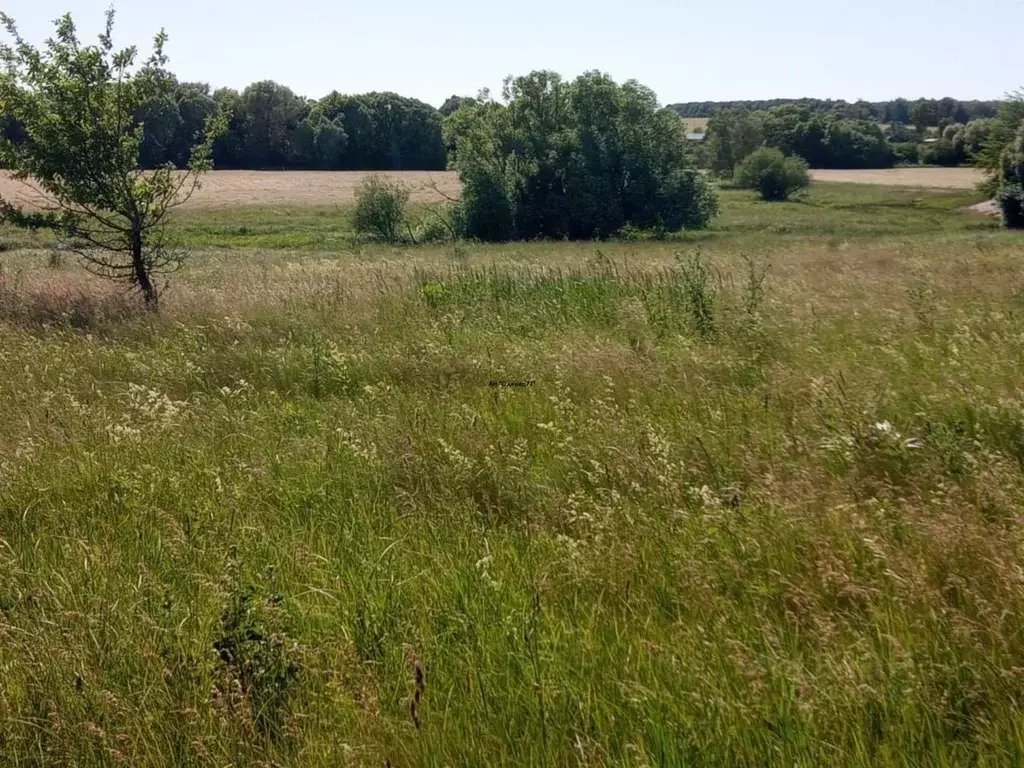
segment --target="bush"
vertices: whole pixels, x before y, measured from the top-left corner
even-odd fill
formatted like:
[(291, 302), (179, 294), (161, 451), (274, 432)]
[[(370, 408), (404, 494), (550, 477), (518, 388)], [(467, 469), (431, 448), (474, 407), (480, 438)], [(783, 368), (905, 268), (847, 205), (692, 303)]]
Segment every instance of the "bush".
[(354, 228), (356, 232), (370, 235), (384, 242), (395, 243), (403, 241), (406, 224), (406, 208), (410, 195), (409, 191), (401, 182), (375, 174), (368, 177), (361, 183), (356, 192), (356, 208), (354, 222)]
[(684, 126), (674, 112), (660, 108), (653, 93), (632, 81), (620, 86), (606, 76), (592, 71), (567, 84), (553, 72), (534, 72), (527, 76), (505, 81), (504, 104), (488, 102), (462, 108), (451, 115), (445, 123), (448, 144), (456, 149), (454, 165), (463, 184), (459, 218), (465, 236), (486, 241), (547, 238), (576, 240), (611, 237), (628, 224), (643, 230), (664, 231), (704, 227), (718, 211), (717, 196), (708, 181), (692, 167)]
[[(958, 132), (951, 132), (948, 138), (944, 137), (933, 143), (919, 145), (919, 156), (921, 164), (949, 167), (955, 167), (964, 163), (966, 159), (963, 140), (954, 142)], [(953, 129), (956, 126), (948, 126)]]
[(739, 186), (759, 191), (762, 198), (767, 201), (786, 200), (793, 192), (811, 185), (806, 161), (798, 157), (787, 157), (778, 149), (763, 147), (751, 154), (737, 166), (734, 176)]
[(896, 165), (918, 165), (920, 161), (919, 158), (919, 149), (917, 144), (913, 142), (901, 142), (892, 144), (893, 157)]
[(416, 230), (416, 242), (421, 243), (438, 243), (456, 240), (460, 234), (459, 207), (458, 203), (448, 203), (444, 205), (426, 209), (424, 216)]

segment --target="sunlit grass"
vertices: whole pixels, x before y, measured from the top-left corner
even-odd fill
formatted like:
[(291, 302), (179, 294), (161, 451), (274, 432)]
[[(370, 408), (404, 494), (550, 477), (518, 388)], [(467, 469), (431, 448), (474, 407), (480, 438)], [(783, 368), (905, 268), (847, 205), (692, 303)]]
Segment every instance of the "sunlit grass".
[[(158, 317), (38, 249), (0, 255), (0, 765), (865, 765), (1008, 765), (1024, 760), (1024, 645), (1021, 506), (1024, 501), (1024, 285), (1020, 238), (956, 211), (972, 196), (818, 185), (808, 201), (770, 206), (729, 190), (720, 224), (697, 241), (395, 248), (351, 244), (344, 225), (316, 211), (205, 213), (181, 225), (200, 253), (171, 283)], [(318, 234), (339, 238), (334, 248), (284, 244)], [(531, 381), (533, 386), (492, 388), (493, 381)], [(244, 225), (266, 242), (230, 234)]]

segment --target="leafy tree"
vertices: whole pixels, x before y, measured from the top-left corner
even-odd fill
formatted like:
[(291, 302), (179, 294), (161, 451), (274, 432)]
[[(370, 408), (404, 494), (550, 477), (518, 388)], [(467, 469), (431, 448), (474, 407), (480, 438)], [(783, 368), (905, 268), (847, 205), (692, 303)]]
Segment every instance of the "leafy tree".
[(247, 168), (279, 168), (286, 167), (293, 153), (291, 145), (292, 137), (298, 126), (311, 110), (309, 104), (286, 87), (271, 81), (262, 81), (247, 87), (241, 96), (241, 105), (244, 115), (244, 154)]
[(736, 165), (745, 157), (754, 151), (763, 141), (762, 128), (760, 118), (743, 110), (720, 111), (713, 114), (709, 120), (707, 130), (708, 152), (710, 169), (719, 176), (730, 177)]
[(442, 138), (442, 117), (440, 112), (424, 102), (390, 93), (373, 93), (349, 96), (333, 92), (319, 102), (319, 106), (327, 120), (341, 119), (348, 141), (342, 167), (363, 170), (443, 170), (447, 164), (445, 148)]
[(949, 167), (954, 167), (963, 163), (965, 158), (962, 148), (962, 143), (956, 145), (952, 138), (941, 137), (937, 142), (920, 145), (919, 150), (920, 162), (925, 165), (933, 165)]
[(893, 156), (894, 164), (902, 166), (919, 164), (919, 146), (914, 142), (898, 142), (891, 145)]
[(911, 122), (910, 117), (910, 103), (905, 99), (899, 98), (891, 102), (890, 113), (890, 121), (895, 124), (905, 125)]
[(974, 161), (980, 153), (987, 142), (994, 126), (994, 118), (982, 118), (968, 123), (960, 135), (960, 140), (963, 144), (963, 149), (965, 156), (968, 160)]
[(1024, 120), (1024, 88), (1009, 95), (1001, 105), (998, 115), (988, 127), (988, 136), (981, 149), (976, 155), (976, 164), (989, 172), (989, 180), (985, 189), (994, 195), (1003, 171), (1004, 153), (1013, 143)]
[(151, 97), (144, 103), (139, 105), (134, 112), (134, 119), (144, 127), (139, 162), (143, 168), (154, 169), (169, 162), (169, 155), (178, 135), (182, 129), (182, 121), (175, 93), (176, 82), (171, 74), (156, 69), (148, 74), (159, 82), (159, 87), (153, 89)]
[(743, 188), (757, 190), (765, 201), (779, 201), (788, 199), (792, 193), (810, 185), (810, 180), (807, 162), (801, 158), (793, 156), (787, 157), (779, 149), (771, 147), (761, 147), (741, 162), (735, 170), (734, 178), (737, 184)]
[(892, 152), (879, 124), (871, 121), (832, 120), (827, 125), (822, 143), (826, 154), (826, 168), (882, 168), (891, 167), (893, 160)]
[(168, 214), (198, 187), (201, 173), (210, 168), (211, 143), (219, 128), (212, 121), (205, 132), (205, 141), (192, 149), (188, 171), (178, 174), (170, 163), (146, 174), (139, 165), (144, 131), (136, 116), (142, 105), (162, 102), (171, 81), (161, 75), (167, 60), (163, 50), (167, 37), (162, 31), (155, 37), (153, 53), (139, 70), (134, 69), (138, 51), (133, 47), (115, 51), (112, 40), (114, 13), (110, 10), (98, 46), (81, 46), (70, 14), (55, 21), (55, 35), (39, 50), (22, 39), (13, 20), (4, 13), (0, 17), (14, 44), (0, 44), (0, 101), (25, 130), (27, 142), (0, 141), (0, 161), (22, 179), (32, 179), (48, 199), (47, 209), (31, 213), (0, 198), (0, 215), (19, 226), (53, 229), (73, 236), (87, 269), (138, 287), (150, 308), (157, 306), (158, 290), (153, 276), (179, 266), (184, 255), (168, 245), (165, 226)]
[(937, 125), (939, 119), (937, 106), (935, 102), (925, 99), (919, 99), (910, 106), (909, 115), (910, 121), (915, 127), (919, 133), (924, 133), (927, 128), (931, 126)]
[[(752, 101), (698, 102), (670, 105), (681, 117), (709, 117), (717, 111), (727, 111), (741, 109), (750, 112), (758, 112), (785, 106), (797, 106), (806, 108), (815, 114), (824, 115), (832, 114), (844, 119), (877, 119), (884, 123), (908, 124), (912, 122), (909, 113), (910, 103), (902, 98), (884, 102), (871, 102), (859, 101), (852, 105), (842, 100), (803, 99), (779, 99)], [(964, 123), (976, 119), (994, 117), (999, 109), (999, 101), (958, 101), (951, 99), (946, 104), (947, 116), (958, 122)], [(935, 107), (937, 120), (940, 101), (925, 100)]]
[(479, 102), (474, 97), (462, 96), (457, 96), (453, 95), (446, 100), (439, 110), (440, 114), (446, 118), (456, 111), (466, 106), (471, 106)]
[(291, 138), (291, 147), (293, 154), (288, 166), (303, 169), (325, 170), (336, 169), (341, 166), (348, 136), (344, 132), (341, 119), (329, 120), (325, 117), (319, 107), (314, 107), (310, 113), (296, 128)]
[(705, 180), (688, 164), (684, 127), (672, 111), (660, 109), (653, 92), (632, 81), (619, 85), (602, 73), (590, 72), (567, 84), (556, 73), (543, 71), (505, 81), (502, 104), (482, 103), (456, 111), (445, 124), (448, 135), (457, 148), (455, 165), (463, 182), (461, 219), (469, 236), (487, 240), (550, 238), (584, 239), (612, 235), (627, 224), (644, 229), (677, 230), (686, 227), (702, 227), (717, 211), (717, 198)]
[(211, 94), (209, 85), (202, 83), (177, 83), (175, 93), (180, 121), (173, 143), (169, 148), (167, 160), (174, 163), (178, 168), (187, 168), (192, 146), (205, 141), (205, 133), (208, 123), (217, 116), (218, 106)]
[(915, 141), (917, 137), (915, 133), (905, 125), (897, 122), (893, 122), (888, 126), (887, 137), (889, 141), (897, 143), (903, 143)]
[(426, 103), (391, 93), (370, 93), (358, 97), (371, 116), (374, 128), (370, 159), (371, 168), (387, 170), (422, 169), (427, 170), (442, 170), (447, 166), (442, 135), (442, 117), (438, 111)]
[(341, 167), (348, 170), (364, 170), (375, 169), (374, 161), (376, 125), (372, 113), (358, 96), (340, 94), (335, 91), (319, 101), (319, 108), (326, 119), (338, 122), (342, 125), (347, 136), (346, 148), (341, 163)]
[(1021, 120), (1013, 140), (1004, 149), (1000, 158), (1000, 166), (998, 170), (998, 182), (997, 199), (1001, 210), (1004, 225), (1011, 228), (1024, 228), (1024, 120)]
[(222, 134), (217, 137), (213, 145), (213, 163), (219, 168), (241, 169), (246, 167), (245, 147), (246, 115), (240, 92), (223, 87), (214, 92), (213, 99), (217, 113), (226, 124), (226, 128)]

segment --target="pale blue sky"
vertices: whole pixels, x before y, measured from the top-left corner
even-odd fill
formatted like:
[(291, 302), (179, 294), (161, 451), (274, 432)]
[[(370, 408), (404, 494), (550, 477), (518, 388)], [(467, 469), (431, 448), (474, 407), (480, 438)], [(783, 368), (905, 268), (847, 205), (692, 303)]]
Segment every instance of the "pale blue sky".
[[(1024, 69), (1020, 65), (1020, 30), (1024, 15), (1024, 0), (862, 0), (853, 3), (824, 0), (717, 0), (674, 2), (663, 0), (590, 1), (518, 0), (506, 4), (453, 0), (374, 2), (370, 0), (215, 1), (187, 0), (119, 0), (116, 36), (120, 44), (138, 43), (146, 52), (154, 31), (166, 27), (172, 68), (181, 78), (240, 88), (255, 80), (274, 79), (305, 96), (318, 98), (335, 89), (345, 92), (390, 90), (438, 105), (450, 94), (474, 94), (483, 86), (498, 92), (503, 76), (546, 67), (571, 77), (587, 69), (601, 69), (620, 81), (634, 77), (655, 90), (662, 102), (803, 97), (881, 100), (898, 97), (997, 98), (1024, 84)], [(3, 0), (4, 10), (16, 18), (25, 37), (39, 43), (48, 36), (52, 19), (71, 10), (84, 35), (93, 41), (110, 0)]]

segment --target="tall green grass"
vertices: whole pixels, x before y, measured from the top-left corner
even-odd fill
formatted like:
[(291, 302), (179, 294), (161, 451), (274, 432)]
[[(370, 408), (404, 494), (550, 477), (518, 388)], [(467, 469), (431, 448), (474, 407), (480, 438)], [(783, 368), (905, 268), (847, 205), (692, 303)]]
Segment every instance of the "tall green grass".
[[(164, 314), (155, 318), (34, 250), (3, 254), (0, 327), (0, 765), (633, 765), (1010, 765), (1024, 763), (1024, 645), (1021, 506), (1024, 501), (1024, 311), (1019, 240), (936, 208), (937, 228), (874, 230), (858, 192), (841, 191), (796, 233), (763, 232), (764, 248), (734, 223), (752, 214), (745, 199), (724, 211), (722, 232), (699, 243), (538, 244), (392, 251), (204, 250), (173, 283)], [(910, 218), (902, 191), (872, 191)], [(804, 217), (794, 202), (771, 215)], [(497, 381), (533, 381), (533, 387), (493, 387)]]

